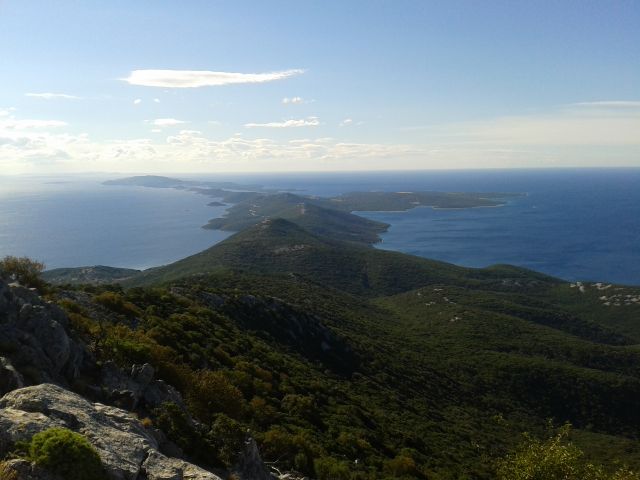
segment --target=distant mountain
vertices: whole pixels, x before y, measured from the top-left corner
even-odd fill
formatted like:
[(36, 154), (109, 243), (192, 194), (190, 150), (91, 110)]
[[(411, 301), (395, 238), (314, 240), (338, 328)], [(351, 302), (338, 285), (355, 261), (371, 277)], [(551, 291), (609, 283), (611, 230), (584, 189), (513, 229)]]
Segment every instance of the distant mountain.
[(149, 175), (142, 176), (136, 176), (104, 181), (103, 184), (108, 185), (133, 186), (140, 186), (156, 188), (169, 188), (182, 187), (197, 184), (194, 182), (190, 182), (178, 179), (163, 176)]

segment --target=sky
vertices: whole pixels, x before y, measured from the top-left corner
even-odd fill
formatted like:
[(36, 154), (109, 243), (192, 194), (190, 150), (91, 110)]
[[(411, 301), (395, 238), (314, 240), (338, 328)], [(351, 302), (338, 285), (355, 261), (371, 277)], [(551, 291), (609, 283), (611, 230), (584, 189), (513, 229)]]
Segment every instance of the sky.
[(640, 167), (640, 1), (391, 0), (255, 0), (108, 0), (0, 0), (0, 173), (133, 172), (138, 173), (308, 171), (629, 166)]

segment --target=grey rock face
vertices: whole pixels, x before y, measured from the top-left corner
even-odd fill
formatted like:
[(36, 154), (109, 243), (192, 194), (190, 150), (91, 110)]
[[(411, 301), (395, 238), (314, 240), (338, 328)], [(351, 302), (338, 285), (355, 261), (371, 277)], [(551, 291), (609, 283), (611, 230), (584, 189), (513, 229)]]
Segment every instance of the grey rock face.
[(150, 364), (133, 365), (129, 376), (112, 362), (106, 362), (102, 368), (101, 384), (107, 390), (110, 401), (123, 408), (132, 410), (141, 405), (150, 408), (155, 408), (166, 402), (174, 403), (180, 406), (184, 406), (182, 397), (178, 391), (161, 380), (154, 380), (155, 370)]
[(16, 371), (29, 372), (29, 376), (24, 375), (25, 383), (52, 382), (69, 385), (78, 376), (81, 364), (85, 360), (86, 352), (82, 346), (72, 341), (68, 336), (65, 329), (68, 325), (68, 319), (62, 310), (55, 305), (42, 300), (35, 291), (16, 284), (8, 285), (0, 279), (0, 348), (10, 348), (5, 353), (0, 349), (0, 353), (9, 359)]
[(248, 438), (245, 443), (244, 450), (240, 457), (234, 472), (241, 480), (271, 480), (274, 478), (266, 469), (261, 457), (256, 443), (253, 438)]
[[(43, 384), (12, 391), (0, 399), (0, 457), (17, 441), (27, 440), (37, 433), (52, 427), (67, 428), (83, 434), (97, 450), (110, 477), (114, 480), (133, 480), (141, 478), (152, 480), (221, 480), (217, 476), (183, 460), (167, 457), (158, 452), (158, 444), (152, 434), (146, 430), (134, 416), (123, 410), (88, 401), (78, 395), (52, 384)], [(39, 479), (39, 476), (26, 476), (27, 479)], [(17, 465), (23, 470), (27, 467)]]
[(51, 310), (42, 305), (35, 305), (27, 303), (20, 308), (17, 325), (20, 329), (33, 335), (38, 342), (42, 347), (42, 351), (50, 361), (54, 374), (59, 374), (66, 363), (70, 356), (70, 341), (66, 333), (64, 328), (58, 321), (54, 320)]

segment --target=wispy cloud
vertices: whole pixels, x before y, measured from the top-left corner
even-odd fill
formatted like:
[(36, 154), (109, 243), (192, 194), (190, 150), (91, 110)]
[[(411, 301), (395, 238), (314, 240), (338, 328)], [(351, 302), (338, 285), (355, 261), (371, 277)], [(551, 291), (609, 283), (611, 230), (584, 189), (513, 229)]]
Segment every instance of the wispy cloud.
[(493, 118), (475, 121), (441, 125), (430, 125), (406, 127), (401, 130), (424, 132), (423, 138), (438, 141), (454, 142), (460, 145), (478, 145), (502, 148), (516, 145), (525, 146), (534, 146), (538, 148), (607, 146), (611, 147), (640, 146), (640, 101), (600, 101), (568, 104), (559, 106), (546, 112)]
[(349, 118), (346, 118), (340, 122), (339, 126), (343, 127), (346, 126), (352, 125), (354, 123), (353, 119)]
[(29, 97), (38, 98), (46, 100), (62, 99), (73, 100), (80, 100), (83, 98), (78, 96), (60, 93), (55, 93), (45, 92), (43, 93), (26, 93), (25, 96)]
[(289, 120), (280, 122), (258, 123), (252, 123), (244, 124), (245, 128), (285, 128), (308, 127), (314, 127), (320, 125), (319, 119), (316, 117), (309, 117), (305, 119)]
[(134, 105), (138, 105), (142, 103), (142, 99), (138, 98), (137, 100), (136, 98), (133, 102)]
[(582, 107), (604, 108), (623, 109), (640, 109), (640, 101), (635, 101), (619, 100), (617, 101), (602, 101), (582, 102), (571, 104), (569, 106)]
[(304, 103), (304, 101), (302, 97), (297, 96), (289, 98), (289, 97), (282, 98), (282, 103), (284, 104), (300, 104)]
[(0, 129), (7, 130), (26, 130), (33, 129), (54, 128), (63, 127), (68, 125), (66, 122), (57, 120), (48, 120), (26, 119), (16, 119), (9, 117), (11, 118), (3, 118), (0, 122)]
[(283, 71), (263, 73), (243, 73), (208, 71), (178, 70), (133, 70), (128, 77), (123, 80), (132, 85), (171, 88), (193, 88), (211, 86), (219, 86), (235, 84), (249, 84), (262, 83), (286, 79), (304, 73), (302, 69), (293, 69)]
[(161, 119), (156, 119), (151, 122), (153, 126), (160, 127), (170, 127), (188, 123), (188, 122), (171, 118), (159, 118)]

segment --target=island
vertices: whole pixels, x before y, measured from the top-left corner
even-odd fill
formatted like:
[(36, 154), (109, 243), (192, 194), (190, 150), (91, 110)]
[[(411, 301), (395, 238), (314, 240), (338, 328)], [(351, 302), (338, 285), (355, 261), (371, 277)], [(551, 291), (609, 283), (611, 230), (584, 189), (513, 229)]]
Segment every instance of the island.
[(332, 197), (324, 197), (267, 189), (259, 185), (243, 185), (230, 182), (200, 181), (187, 181), (163, 176), (137, 176), (104, 182), (109, 185), (136, 186), (185, 189), (216, 199), (207, 205), (212, 206), (231, 206), (223, 216), (211, 220), (202, 228), (237, 232), (268, 219), (281, 218), (292, 221), (312, 233), (334, 239), (371, 245), (380, 242), (380, 234), (388, 230), (388, 224), (367, 219), (354, 213), (368, 211), (404, 211), (419, 207), (446, 209), (497, 207), (504, 205), (508, 200), (523, 195), (519, 193), (484, 193), (420, 191), (410, 192), (363, 191), (346, 193)]

